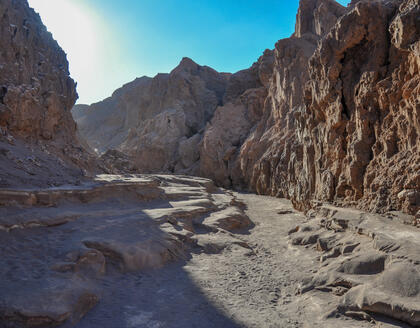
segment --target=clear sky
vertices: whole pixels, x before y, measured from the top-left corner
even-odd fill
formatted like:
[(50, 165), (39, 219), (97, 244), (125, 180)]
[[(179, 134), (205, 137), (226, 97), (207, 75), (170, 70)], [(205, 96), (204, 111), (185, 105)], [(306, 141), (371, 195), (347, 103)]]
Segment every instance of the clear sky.
[[(79, 103), (93, 103), (110, 96), (116, 88), (142, 75), (153, 76), (160, 72), (169, 72), (178, 64), (183, 57), (189, 57), (201, 65), (207, 65), (219, 71), (232, 72), (249, 67), (262, 53), (265, 48), (273, 48), (276, 41), (289, 36), (293, 33), (299, 0), (29, 0), (29, 4), (39, 13), (45, 25), (68, 55), (71, 76), (78, 82)], [(339, 0), (345, 6), (350, 0)]]

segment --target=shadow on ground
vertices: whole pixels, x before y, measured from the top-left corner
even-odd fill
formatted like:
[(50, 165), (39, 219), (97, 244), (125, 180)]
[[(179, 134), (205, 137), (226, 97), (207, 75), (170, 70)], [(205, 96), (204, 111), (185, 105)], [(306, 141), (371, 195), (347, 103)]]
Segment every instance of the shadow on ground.
[[(196, 285), (184, 268), (192, 253), (196, 254), (204, 251), (187, 227), (192, 227), (192, 221), (201, 222), (202, 217), (220, 209), (200, 185), (193, 189), (182, 190), (177, 184), (177, 194), (163, 196), (160, 191), (150, 201), (138, 201), (138, 193), (115, 191), (116, 195), (110, 194), (104, 199), (96, 194), (102, 191), (87, 191), (92, 194), (87, 201), (82, 198), (66, 198), (46, 206), (13, 205), (0, 207), (0, 296), (0, 328), (41, 327), (59, 326), (64, 327), (114, 328), (238, 327), (242, 326), (210, 302), (203, 291)], [(208, 234), (223, 234), (227, 239), (222, 241), (227, 244), (237, 241), (229, 232), (209, 229)], [(169, 201), (166, 197), (175, 198), (177, 202)]]
[[(148, 328), (222, 327), (243, 327), (231, 318), (227, 317), (222, 311), (211, 304), (205, 295), (194, 283), (183, 269), (183, 262), (178, 262), (170, 264), (159, 270), (149, 270), (145, 272), (134, 274), (129, 274), (108, 277), (101, 282), (102, 289), (101, 302), (78, 323), (76, 327), (85, 328), (103, 328), (107, 327)], [(72, 327), (70, 324), (63, 327)]]

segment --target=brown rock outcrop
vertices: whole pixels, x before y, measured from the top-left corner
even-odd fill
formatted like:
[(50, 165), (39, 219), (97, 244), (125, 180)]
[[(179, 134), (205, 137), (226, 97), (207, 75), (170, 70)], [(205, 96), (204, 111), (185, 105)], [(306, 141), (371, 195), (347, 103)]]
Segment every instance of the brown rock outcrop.
[(301, 1), (295, 33), (290, 39), (280, 40), (276, 45), (274, 67), (267, 98), (261, 100), (264, 104), (263, 116), (241, 146), (237, 164), (230, 164), (231, 168), (240, 168), (227, 171), (235, 185), (248, 186), (259, 193), (291, 198), (297, 208), (304, 210), (311, 208), (311, 200), (337, 201), (342, 204), (358, 205), (372, 211), (381, 211), (401, 209), (414, 215), (420, 209), (420, 152), (418, 44), (420, 35), (418, 25), (413, 18), (419, 16), (418, 3), (395, 1), (386, 3), (379, 1), (360, 1), (346, 9), (331, 1)]
[(48, 140), (59, 137), (70, 138), (75, 130), (72, 121), (70, 110), (77, 98), (74, 81), (69, 76), (67, 56), (43, 25), (39, 16), (28, 5), (26, 1), (18, 1), (4, 0), (0, 5), (1, 27), (0, 41), (2, 50), (0, 60), (0, 125), (15, 135), (27, 138), (43, 138)]
[(85, 137), (89, 145), (101, 153), (113, 148), (123, 152), (130, 156), (139, 170), (143, 172), (156, 172), (165, 171), (170, 172), (197, 173), (196, 162), (198, 158), (198, 143), (206, 124), (213, 115), (216, 108), (222, 101), (230, 74), (219, 73), (208, 67), (198, 65), (189, 58), (183, 58), (180, 64), (169, 74), (159, 74), (153, 78), (143, 77), (132, 82), (115, 91), (112, 97), (88, 107), (76, 106), (74, 110), (80, 133)]
[[(26, 1), (3, 0), (0, 4), (0, 134), (0, 147), (2, 151), (0, 158), (2, 169), (0, 173), (0, 185), (37, 184), (63, 183), (67, 180), (72, 180), (83, 175), (79, 167), (89, 168), (89, 160), (79, 146), (75, 136), (76, 126), (71, 115), (71, 110), (77, 98), (74, 80), (70, 79), (66, 55), (42, 23), (40, 18)], [(56, 181), (46, 182), (51, 174)]]
[[(305, 97), (305, 115), (301, 118), (303, 135), (309, 142), (304, 143), (304, 152), (310, 160), (306, 164), (314, 172), (307, 175), (307, 185), (312, 194), (305, 199), (340, 200), (347, 204), (358, 203), (365, 208), (375, 211), (401, 209), (414, 214), (419, 210), (420, 201), (418, 193), (420, 188), (420, 140), (418, 134), (420, 130), (419, 103), (419, 57), (415, 50), (420, 34), (418, 26), (403, 17), (418, 16), (419, 8), (407, 2), (360, 1), (350, 9), (321, 41), (310, 61), (310, 76)], [(413, 30), (407, 33), (409, 40), (401, 41), (403, 30)], [(405, 42), (411, 46), (405, 48), (400, 45)], [(402, 19), (407, 22), (405, 26), (400, 23)], [(301, 198), (300, 203), (306, 203)]]
[[(322, 181), (321, 173), (330, 176), (331, 186), (329, 193), (325, 194), (315, 188), (314, 195), (329, 200), (335, 197), (351, 200), (356, 200), (362, 197), (364, 186), (363, 180), (365, 175), (366, 167), (373, 159), (372, 148), (376, 138), (374, 128), (380, 117), (379, 103), (375, 102), (375, 84), (381, 80), (387, 72), (389, 45), (387, 41), (387, 27), (393, 8), (374, 2), (370, 3), (360, 2), (334, 28), (314, 54), (312, 61), (310, 86), (311, 98), (307, 102), (307, 113), (317, 112), (318, 117), (309, 117), (315, 126), (323, 126), (318, 131), (318, 136), (312, 134), (311, 138), (314, 145), (313, 152), (315, 158), (320, 158), (319, 167), (315, 166), (314, 180)], [(331, 61), (330, 67), (323, 66), (320, 58), (324, 58), (327, 62)], [(350, 35), (346, 26), (351, 23), (355, 26)], [(319, 140), (329, 140), (326, 144), (314, 143), (315, 137)], [(331, 158), (336, 158), (334, 168), (327, 162), (331, 162)], [(319, 88), (320, 84), (328, 87)], [(333, 52), (331, 47), (334, 43)]]
[[(297, 209), (306, 210), (312, 207), (312, 200), (330, 201), (345, 205), (356, 205), (368, 210), (382, 212), (398, 209), (415, 215), (420, 209), (420, 150), (419, 77), (420, 49), (419, 4), (417, 0), (369, 1), (354, 1), (346, 8), (331, 0), (301, 0), (294, 34), (290, 38), (279, 41), (273, 51), (268, 50), (252, 67), (234, 74), (227, 79), (220, 90), (219, 102), (211, 102), (214, 114), (203, 120), (200, 133), (189, 141), (190, 134), (181, 142), (168, 140), (179, 140), (191, 118), (176, 110), (156, 113), (152, 119), (141, 121), (131, 133), (130, 141), (116, 148), (131, 156), (135, 153), (135, 165), (142, 171), (146, 162), (159, 163), (154, 169), (199, 174), (213, 179), (221, 186), (247, 188), (258, 193), (290, 198)], [(197, 106), (191, 108), (201, 114), (203, 110), (196, 97), (185, 92), (183, 102), (191, 98)], [(169, 129), (162, 123), (169, 119), (177, 128)], [(149, 109), (138, 101), (138, 112)], [(167, 99), (154, 89), (153, 97)], [(141, 92), (151, 92), (142, 87)]]

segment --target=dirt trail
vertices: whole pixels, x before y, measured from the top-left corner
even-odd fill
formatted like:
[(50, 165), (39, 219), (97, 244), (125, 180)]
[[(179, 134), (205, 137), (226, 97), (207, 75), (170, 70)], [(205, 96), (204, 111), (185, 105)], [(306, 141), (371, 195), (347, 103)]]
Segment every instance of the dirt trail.
[[(247, 327), (294, 327), (300, 324), (301, 309), (295, 308), (291, 314), (289, 308), (296, 291), (296, 283), (302, 279), (302, 275), (308, 273), (314, 266), (311, 256), (296, 249), (289, 249), (287, 242), (287, 232), (305, 219), (302, 215), (293, 211), (288, 201), (269, 197), (242, 194), (237, 196), (248, 205), (247, 214), (256, 225), (250, 232), (239, 237), (250, 246), (250, 250), (239, 247), (231, 247), (220, 254), (194, 256), (186, 268), (198, 285), (205, 286), (206, 292), (211, 301), (219, 307), (224, 309), (226, 315)], [(278, 214), (280, 212), (288, 214)]]
[[(289, 231), (308, 220), (303, 214), (294, 210), (288, 200), (250, 194), (236, 194), (249, 208), (245, 211), (256, 226), (249, 232), (239, 237), (250, 246), (251, 251), (237, 246), (229, 247), (219, 254), (210, 255), (204, 254), (195, 255), (184, 267), (194, 282), (203, 292), (216, 308), (221, 309), (224, 314), (241, 327), (372, 327), (370, 323), (351, 320), (347, 318), (331, 319), (326, 323), (324, 316), (329, 302), (320, 295), (302, 296), (297, 293), (305, 278), (312, 277), (319, 267), (318, 254), (312, 247), (295, 247), (290, 245), (288, 235)], [(377, 327), (394, 327), (391, 323)]]
[(248, 194), (234, 194), (248, 206), (246, 212), (256, 226), (249, 231), (234, 236), (247, 244), (249, 249), (233, 243), (220, 253), (210, 254), (198, 251), (192, 254), (191, 258), (181, 263), (173, 263), (161, 269), (123, 277), (117, 282), (114, 277), (109, 280), (111, 294), (79, 323), (79, 327), (243, 327), (303, 327), (304, 309), (295, 303), (297, 284), (317, 266), (311, 252), (289, 247), (287, 239), (289, 230), (306, 219), (302, 214), (293, 210), (289, 201), (275, 198)]
[[(173, 263), (161, 269), (123, 277), (118, 281), (110, 279), (112, 297), (104, 297), (105, 301), (97, 307), (78, 325), (83, 328), (106, 327), (160, 328), (197, 327), (338, 327), (373, 327), (368, 323), (342, 318), (325, 322), (322, 298), (304, 297), (295, 294), (305, 277), (311, 277), (320, 264), (316, 259), (316, 251), (302, 247), (290, 247), (288, 240), (288, 231), (307, 220), (301, 213), (294, 211), (289, 201), (283, 199), (247, 194), (234, 194), (248, 206), (246, 212), (256, 226), (248, 232), (234, 236), (248, 244), (248, 249), (235, 244), (229, 246), (220, 253), (208, 254), (201, 252), (193, 253), (191, 258), (181, 263)], [(377, 327), (394, 327), (392, 324)]]

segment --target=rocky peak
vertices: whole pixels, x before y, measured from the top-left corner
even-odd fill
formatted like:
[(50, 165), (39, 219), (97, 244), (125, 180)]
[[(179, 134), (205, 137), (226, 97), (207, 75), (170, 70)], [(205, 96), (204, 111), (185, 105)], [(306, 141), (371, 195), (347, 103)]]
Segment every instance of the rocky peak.
[(300, 0), (298, 12), (296, 18), (295, 32), (294, 36), (299, 38), (309, 33), (320, 37), (327, 33), (336, 22), (338, 18), (346, 12), (346, 8), (342, 6), (334, 0)]
[(178, 66), (174, 69), (173, 69), (171, 73), (176, 73), (181, 71), (190, 72), (192, 73), (193, 72), (197, 71), (199, 67), (199, 65), (190, 58), (188, 57), (183, 57)]

